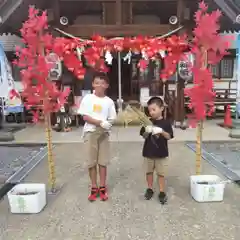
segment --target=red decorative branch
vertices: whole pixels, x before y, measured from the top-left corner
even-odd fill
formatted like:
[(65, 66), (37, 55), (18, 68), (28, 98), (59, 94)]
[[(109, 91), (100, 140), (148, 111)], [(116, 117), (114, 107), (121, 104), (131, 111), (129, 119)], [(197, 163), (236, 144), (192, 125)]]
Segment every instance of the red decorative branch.
[(41, 13), (33, 7), (29, 7), (29, 18), (23, 25), (21, 30), (22, 40), (25, 45), (24, 49), (19, 47), (16, 51), (17, 58), (16, 63), (21, 69), (22, 81), (24, 89), (22, 95), (26, 100), (25, 104), (28, 109), (35, 108), (33, 112), (34, 116), (34, 121), (38, 121), (39, 112), (42, 111), (46, 114), (58, 111), (64, 103), (66, 98), (69, 94), (69, 90), (62, 91), (58, 90), (54, 82), (49, 81), (49, 72), (52, 66), (46, 62), (45, 57), (47, 55), (53, 50), (54, 40), (51, 34), (48, 33), (47, 16), (45, 11)]
[(211, 115), (214, 109), (214, 103), (215, 95), (213, 87), (214, 87), (213, 79), (211, 71), (209, 65), (218, 63), (228, 52), (227, 51), (230, 45), (230, 39), (219, 34), (219, 19), (222, 13), (218, 10), (210, 13), (207, 13), (208, 7), (203, 1), (199, 5), (199, 10), (196, 12), (195, 17), (196, 26), (194, 30), (194, 35), (193, 44), (191, 50), (195, 57), (195, 65), (192, 67), (193, 75), (194, 86), (185, 90), (186, 95), (190, 97), (190, 102), (189, 106), (192, 110), (193, 114), (189, 116), (192, 120), (196, 121), (200, 121), (205, 119), (207, 115)]

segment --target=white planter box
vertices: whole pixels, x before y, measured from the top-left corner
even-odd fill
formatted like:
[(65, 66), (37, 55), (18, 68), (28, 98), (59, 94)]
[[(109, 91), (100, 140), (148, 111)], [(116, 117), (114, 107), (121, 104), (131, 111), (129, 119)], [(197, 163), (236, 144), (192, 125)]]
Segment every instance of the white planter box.
[[(213, 202), (222, 201), (223, 199), (224, 193), (225, 183), (221, 182), (221, 180), (218, 176), (214, 175), (198, 175), (194, 176), (191, 176), (190, 178), (191, 190), (191, 194), (194, 199), (198, 202)], [(198, 184), (201, 183), (202, 181), (202, 184)]]
[[(17, 184), (12, 190), (8, 192), (8, 199), (10, 207), (10, 211), (13, 213), (22, 213), (26, 214), (35, 213), (39, 213), (45, 207), (46, 203), (46, 188), (45, 184)], [(24, 194), (18, 194), (20, 193), (26, 193)], [(25, 194), (28, 193), (30, 194)]]

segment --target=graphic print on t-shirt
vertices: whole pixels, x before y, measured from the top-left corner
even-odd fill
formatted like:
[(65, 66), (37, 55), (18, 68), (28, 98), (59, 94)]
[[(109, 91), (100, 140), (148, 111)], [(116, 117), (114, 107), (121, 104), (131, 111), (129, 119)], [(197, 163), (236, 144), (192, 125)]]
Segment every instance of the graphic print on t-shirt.
[(102, 111), (102, 106), (98, 104), (94, 104), (93, 107), (93, 112), (97, 113), (101, 113)]

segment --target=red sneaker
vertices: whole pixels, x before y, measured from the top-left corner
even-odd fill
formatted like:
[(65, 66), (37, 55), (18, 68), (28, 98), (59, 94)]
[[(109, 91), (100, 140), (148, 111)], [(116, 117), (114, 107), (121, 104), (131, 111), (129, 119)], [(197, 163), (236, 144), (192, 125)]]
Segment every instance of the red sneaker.
[(88, 198), (89, 201), (92, 202), (96, 201), (96, 200), (99, 195), (99, 189), (97, 188), (93, 188), (92, 187), (91, 192)]
[(103, 201), (107, 201), (108, 200), (108, 196), (106, 187), (101, 187), (99, 188), (100, 200)]

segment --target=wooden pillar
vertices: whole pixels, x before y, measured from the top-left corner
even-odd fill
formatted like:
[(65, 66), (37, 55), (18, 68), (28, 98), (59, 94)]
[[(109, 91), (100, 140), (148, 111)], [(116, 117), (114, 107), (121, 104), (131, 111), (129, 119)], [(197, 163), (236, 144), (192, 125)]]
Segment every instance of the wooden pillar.
[(183, 18), (184, 3), (184, 0), (178, 0), (177, 5), (177, 16), (179, 21), (178, 22), (178, 23), (180, 26)]
[[(176, 94), (177, 92), (176, 100), (175, 105), (176, 103), (175, 110), (175, 121), (180, 123), (180, 127), (183, 127), (185, 118), (185, 101), (184, 90), (185, 86), (184, 81), (178, 74), (176, 86)], [(177, 9), (178, 25), (180, 26), (182, 23), (184, 7), (184, 0), (178, 0), (177, 5)], [(181, 35), (181, 32), (180, 33)]]
[(132, 8), (132, 2), (122, 2), (122, 18), (121, 20), (123, 25), (126, 24), (131, 24), (133, 23)]
[(60, 13), (60, 5), (59, 0), (52, 0), (53, 15), (54, 17), (54, 24), (55, 26), (59, 26), (60, 24), (60, 16), (61, 18)]
[(116, 25), (122, 25), (122, 1), (120, 0), (116, 0), (115, 9), (116, 7)]

